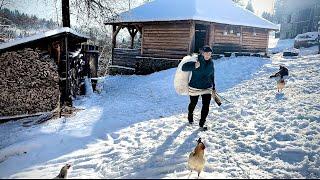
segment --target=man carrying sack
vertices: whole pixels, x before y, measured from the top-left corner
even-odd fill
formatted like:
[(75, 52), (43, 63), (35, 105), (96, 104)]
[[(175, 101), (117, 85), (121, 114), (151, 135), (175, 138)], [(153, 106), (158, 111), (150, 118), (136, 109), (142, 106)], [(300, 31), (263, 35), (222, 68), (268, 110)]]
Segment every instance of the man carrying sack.
[(198, 101), (200, 94), (202, 98), (202, 103), (201, 118), (199, 124), (201, 131), (205, 131), (209, 129), (204, 125), (209, 111), (209, 107), (210, 103), (212, 97), (219, 106), (221, 105), (221, 101), (216, 94), (214, 79), (214, 64), (212, 58), (211, 59), (212, 49), (208, 46), (204, 46), (202, 50), (201, 54), (198, 55), (198, 60), (195, 62), (187, 62), (182, 65), (182, 71), (192, 71), (192, 75), (189, 84), (189, 89), (190, 103), (188, 107), (188, 120), (190, 124), (193, 124), (193, 112)]

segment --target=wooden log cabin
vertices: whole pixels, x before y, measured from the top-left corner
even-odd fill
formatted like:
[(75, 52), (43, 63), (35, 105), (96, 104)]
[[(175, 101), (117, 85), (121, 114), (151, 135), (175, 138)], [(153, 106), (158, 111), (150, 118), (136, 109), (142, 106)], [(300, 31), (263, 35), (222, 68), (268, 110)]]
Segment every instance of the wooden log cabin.
[[(130, 69), (138, 74), (145, 74), (164, 69), (170, 68), (176, 66), (183, 57), (189, 54), (198, 53), (200, 48), (206, 45), (210, 45), (213, 49), (214, 53), (218, 54), (226, 52), (240, 52), (259, 53), (267, 51), (268, 45), (269, 31), (279, 29), (276, 25), (270, 22), (235, 4), (230, 0), (155, 0), (123, 13), (114, 21), (104, 23), (107, 25), (112, 25), (113, 29), (112, 40), (112, 67), (126, 69)], [(118, 32), (123, 28), (127, 28), (131, 37), (131, 48), (127, 49), (117, 48), (116, 40)], [(139, 31), (141, 40), (141, 49), (134, 49), (133, 40)]]

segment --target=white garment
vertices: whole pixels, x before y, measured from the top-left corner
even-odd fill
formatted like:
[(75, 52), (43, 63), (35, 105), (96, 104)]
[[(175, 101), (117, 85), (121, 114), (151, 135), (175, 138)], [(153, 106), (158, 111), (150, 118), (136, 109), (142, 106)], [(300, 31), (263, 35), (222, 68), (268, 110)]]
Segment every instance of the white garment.
[(182, 65), (188, 62), (196, 62), (198, 57), (196, 56), (198, 55), (194, 55), (192, 56), (185, 56), (179, 64), (177, 68), (176, 73), (174, 79), (174, 85), (176, 92), (180, 95), (189, 95), (189, 82), (191, 78), (192, 72), (193, 71), (182, 71)]
[(212, 87), (210, 88), (204, 89), (200, 89), (194, 88), (189, 86), (189, 95), (192, 96), (198, 96), (206, 94), (211, 94), (212, 96)]

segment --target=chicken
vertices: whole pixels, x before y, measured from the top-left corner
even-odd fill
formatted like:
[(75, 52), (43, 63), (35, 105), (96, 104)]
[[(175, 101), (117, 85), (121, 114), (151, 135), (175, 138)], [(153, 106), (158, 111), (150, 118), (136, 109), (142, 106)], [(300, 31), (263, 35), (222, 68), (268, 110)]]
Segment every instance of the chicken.
[(282, 91), (285, 86), (285, 81), (283, 80), (279, 80), (277, 83), (277, 88), (278, 92), (282, 92)]
[(59, 175), (54, 178), (55, 179), (67, 179), (67, 177), (68, 169), (72, 166), (69, 164), (67, 164), (61, 168)]
[(204, 152), (205, 146), (203, 142), (201, 142), (201, 138), (200, 137), (197, 141), (197, 143), (198, 143), (193, 152), (190, 153), (188, 161), (188, 167), (189, 167), (191, 171), (189, 175), (189, 177), (193, 170), (194, 170), (198, 172), (198, 179), (199, 177), (199, 176), (204, 167), (205, 163)]

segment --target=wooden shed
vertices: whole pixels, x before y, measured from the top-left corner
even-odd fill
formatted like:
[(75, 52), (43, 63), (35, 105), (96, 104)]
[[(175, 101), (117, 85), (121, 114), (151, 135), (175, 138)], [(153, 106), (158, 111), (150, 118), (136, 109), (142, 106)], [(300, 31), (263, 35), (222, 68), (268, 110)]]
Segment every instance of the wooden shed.
[[(38, 33), (34, 35), (0, 44), (0, 55), (7, 52), (14, 52), (22, 50), (28, 48), (35, 50), (40, 51), (43, 56), (49, 55), (55, 62), (57, 66), (59, 75), (59, 82), (61, 94), (61, 100), (62, 104), (72, 104), (72, 100), (75, 96), (80, 94), (80, 89), (81, 81), (83, 77), (88, 75), (88, 72), (83, 72), (82, 62), (82, 57), (78, 56), (79, 53), (86, 55), (87, 53), (79, 48), (79, 45), (84, 42), (86, 42), (89, 37), (78, 33), (72, 29), (68, 27), (62, 27), (64, 28), (59, 28), (45, 32)], [(83, 59), (85, 61), (87, 59)]]
[[(112, 63), (115, 66), (123, 66), (127, 68), (133, 68), (139, 72), (143, 64), (154, 64), (143, 69), (151, 69), (155, 71), (168, 68), (177, 64), (172, 62), (180, 59), (186, 55), (199, 52), (199, 48), (205, 45), (210, 45), (216, 54), (227, 52), (266, 52), (268, 44), (269, 31), (279, 29), (276, 25), (268, 21), (237, 5), (230, 0), (155, 0), (126, 12), (120, 14), (118, 18), (112, 22), (107, 22), (104, 24), (113, 26), (112, 43), (112, 48), (113, 52)], [(131, 36), (131, 49), (125, 49), (117, 48), (116, 41), (117, 34), (123, 28), (127, 28)], [(133, 42), (134, 38), (139, 31), (141, 38), (141, 49), (133, 49)], [(162, 62), (159, 63), (159, 57)]]

